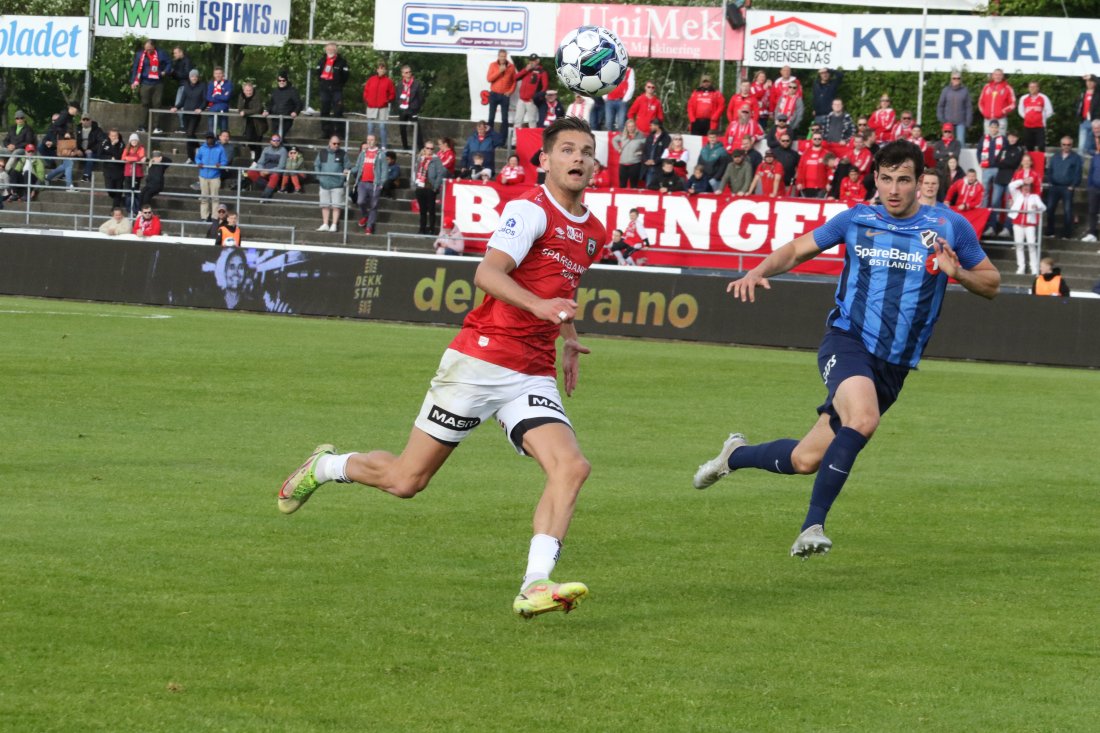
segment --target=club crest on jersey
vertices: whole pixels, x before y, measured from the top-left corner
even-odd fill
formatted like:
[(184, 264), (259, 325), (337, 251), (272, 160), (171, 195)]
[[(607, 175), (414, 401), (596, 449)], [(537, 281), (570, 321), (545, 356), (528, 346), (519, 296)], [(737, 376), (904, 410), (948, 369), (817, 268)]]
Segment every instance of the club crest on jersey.
[(939, 236), (937, 232), (933, 230), (923, 230), (920, 232), (921, 244), (927, 249), (932, 249), (935, 244), (938, 237)]
[(597, 244), (596, 240), (593, 238), (588, 238), (586, 246), (586, 251), (589, 256), (593, 256), (596, 252)]

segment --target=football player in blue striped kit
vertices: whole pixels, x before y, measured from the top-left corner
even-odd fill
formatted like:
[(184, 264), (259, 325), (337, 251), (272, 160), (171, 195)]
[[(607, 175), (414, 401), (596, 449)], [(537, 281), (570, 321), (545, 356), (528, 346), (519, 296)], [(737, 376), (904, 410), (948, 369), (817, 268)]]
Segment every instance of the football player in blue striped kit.
[(917, 199), (918, 185), (924, 166), (921, 150), (907, 140), (885, 144), (875, 157), (875, 178), (881, 206), (858, 205), (777, 249), (759, 265), (726, 289), (742, 302), (754, 302), (757, 288), (770, 289), (767, 278), (786, 272), (837, 244), (845, 243), (845, 262), (818, 355), (819, 369), (828, 393), (815, 424), (801, 440), (787, 438), (750, 446), (742, 434), (732, 433), (717, 456), (700, 466), (692, 483), (702, 490), (738, 468), (757, 468), (781, 474), (816, 474), (807, 515), (790, 555), (802, 557), (828, 552), (833, 544), (824, 532), (826, 516), (852, 470), (857, 457), (875, 431), (884, 412), (895, 402), (909, 370), (917, 365), (939, 315), (949, 276), (972, 293), (991, 299), (999, 292), (1000, 276), (983, 251), (970, 224), (954, 211), (922, 205)]

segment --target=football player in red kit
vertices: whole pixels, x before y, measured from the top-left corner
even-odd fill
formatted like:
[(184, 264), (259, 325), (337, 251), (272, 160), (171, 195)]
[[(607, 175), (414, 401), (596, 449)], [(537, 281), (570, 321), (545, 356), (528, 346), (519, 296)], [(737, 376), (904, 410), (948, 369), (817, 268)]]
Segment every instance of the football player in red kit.
[(404, 450), (398, 456), (382, 450), (339, 454), (331, 444), (320, 445), (283, 484), (278, 497), (279, 510), (288, 514), (297, 510), (327, 481), (352, 482), (375, 487), (402, 499), (420, 493), (459, 444), (477, 426), (491, 417), (501, 424), (517, 452), (535, 458), (547, 476), (544, 489), (535, 511), (527, 568), (512, 610), (526, 619), (549, 611), (570, 611), (589, 591), (583, 583), (550, 581), (580, 489), (591, 470), (563, 408), (556, 381), (556, 339), (563, 337), (562, 362), (566, 395), (571, 395), (577, 384), (579, 355), (589, 352), (579, 343), (573, 320), (577, 309), (576, 294), (580, 277), (596, 259), (606, 238), (605, 228), (583, 203), (583, 194), (594, 171), (595, 139), (586, 121), (564, 116), (545, 129), (539, 165), (547, 171), (545, 184), (506, 204), (475, 276), (475, 284), (487, 294), (483, 302), (466, 316), (463, 326), (443, 356)]

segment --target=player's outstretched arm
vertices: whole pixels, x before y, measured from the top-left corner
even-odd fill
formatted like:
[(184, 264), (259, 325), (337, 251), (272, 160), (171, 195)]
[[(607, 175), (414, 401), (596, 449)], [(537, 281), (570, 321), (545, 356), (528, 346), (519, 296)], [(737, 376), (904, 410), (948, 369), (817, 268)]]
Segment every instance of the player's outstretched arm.
[(999, 292), (1000, 280), (1000, 273), (987, 257), (983, 258), (978, 264), (969, 269), (963, 268), (955, 251), (945, 239), (939, 238), (936, 245), (937, 260), (938, 268), (969, 291), (988, 299), (993, 299)]
[(822, 251), (814, 241), (813, 232), (801, 236), (782, 246), (771, 254), (759, 265), (751, 270), (743, 277), (728, 284), (727, 291), (743, 302), (754, 302), (756, 286), (771, 289), (767, 277), (784, 273), (801, 263), (813, 258)]
[(580, 344), (574, 323), (568, 322), (562, 324), (560, 333), (564, 340), (562, 357), (564, 377), (564, 384), (566, 395), (570, 396), (576, 387), (579, 375), (579, 355), (590, 353), (590, 349)]
[(476, 286), (497, 299), (532, 313), (540, 319), (559, 324), (573, 319), (578, 305), (574, 300), (563, 298), (541, 299), (517, 283), (508, 274), (518, 266), (510, 255), (500, 250), (489, 248), (476, 271), (474, 280)]

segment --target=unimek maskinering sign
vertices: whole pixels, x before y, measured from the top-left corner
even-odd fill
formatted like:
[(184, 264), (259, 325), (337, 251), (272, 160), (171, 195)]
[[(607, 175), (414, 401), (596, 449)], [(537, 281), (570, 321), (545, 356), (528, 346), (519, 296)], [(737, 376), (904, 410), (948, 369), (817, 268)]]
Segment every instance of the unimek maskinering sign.
[(745, 64), (755, 67), (780, 67), (786, 65), (803, 68), (836, 67), (912, 72), (922, 65), (926, 71), (964, 70), (986, 72), (999, 68), (1007, 72), (1036, 73), (1068, 76), (1094, 72), (1100, 65), (1100, 20), (958, 16), (928, 16), (925, 26), (920, 15), (849, 15), (814, 13), (781, 13), (770, 11), (749, 11), (745, 47)]
[(260, 2), (241, 0), (96, 0), (95, 33), (106, 38), (132, 36), (168, 40), (226, 43), (241, 45), (280, 45), (288, 38), (290, 18), (290, 0), (264, 0)]
[(0, 15), (0, 68), (77, 69), (86, 69), (88, 65), (89, 25), (87, 17), (56, 17)]

